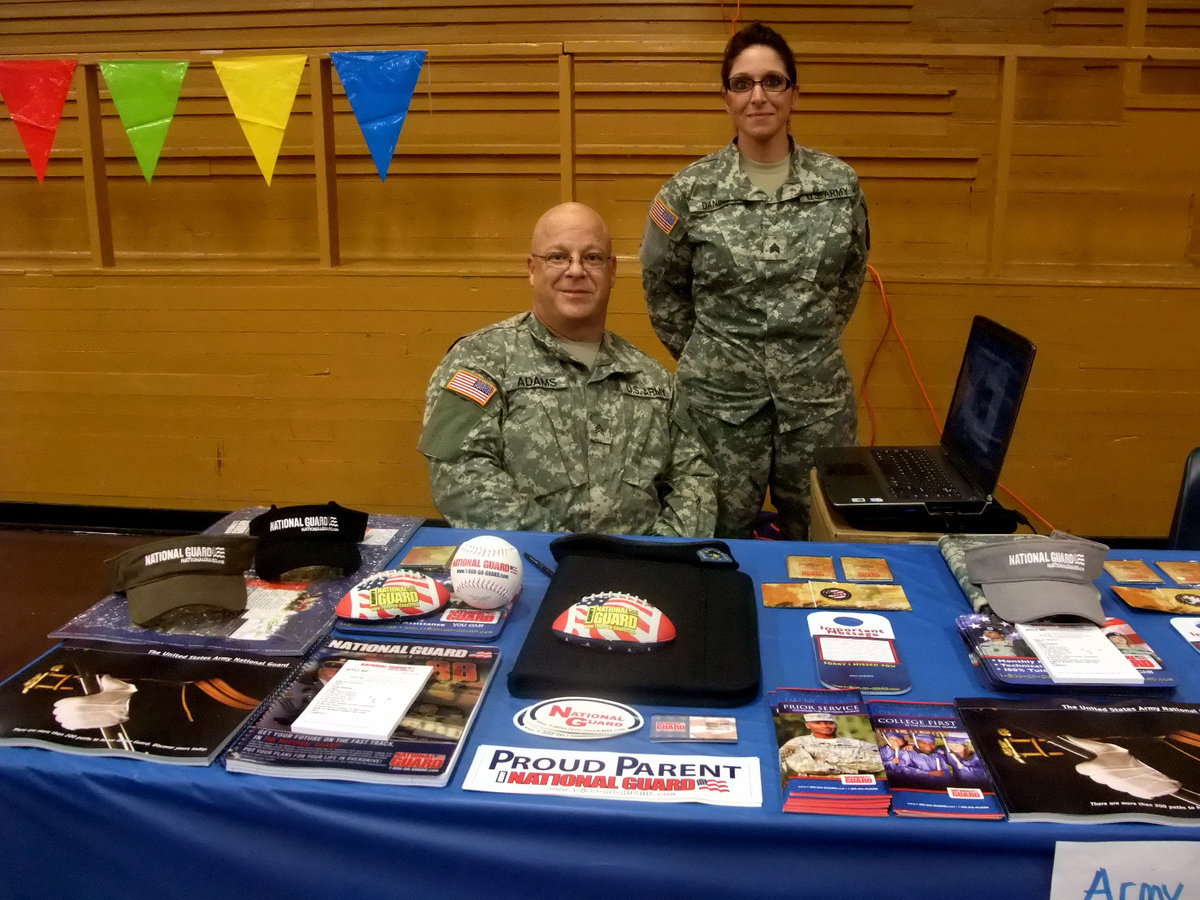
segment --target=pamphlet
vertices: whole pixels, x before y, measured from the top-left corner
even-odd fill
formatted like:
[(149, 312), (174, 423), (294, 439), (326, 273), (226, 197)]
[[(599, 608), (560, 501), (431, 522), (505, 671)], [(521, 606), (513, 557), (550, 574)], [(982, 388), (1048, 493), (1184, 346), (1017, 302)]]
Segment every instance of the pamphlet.
[(1145, 588), (1116, 585), (1112, 588), (1115, 595), (1130, 606), (1160, 612), (1200, 616), (1200, 587), (1179, 587)]
[(299, 663), (298, 659), (278, 657), (260, 658), (146, 646), (122, 645), (107, 649), (60, 644), (0, 684), (0, 744), (36, 747), (79, 754), (120, 757), (186, 765), (208, 765)]
[(952, 703), (872, 700), (868, 704), (872, 724), (881, 743), (880, 752), (892, 797), (892, 810), (897, 816), (999, 819), (1005, 815), (983, 764)]
[(774, 608), (831, 608), (885, 610), (910, 610), (911, 605), (902, 586), (895, 584), (863, 584), (851, 582), (834, 582), (813, 581), (807, 582), (762, 583), (763, 606)]
[(1158, 561), (1157, 564), (1175, 583), (1183, 585), (1200, 585), (1200, 561), (1191, 560), (1189, 561)]
[(835, 581), (836, 575), (832, 557), (824, 556), (788, 556), (786, 561), (788, 577), (795, 579)]
[(854, 582), (861, 581), (878, 581), (889, 582), (894, 579), (889, 565), (885, 558), (841, 557), (841, 563), (846, 581)]
[(1172, 625), (1187, 642), (1196, 650), (1200, 652), (1200, 620), (1186, 617), (1175, 617), (1170, 620)]
[(1108, 559), (1103, 564), (1104, 569), (1116, 582), (1131, 583), (1161, 583), (1163, 579), (1158, 574), (1154, 572), (1146, 562), (1137, 559), (1121, 560)]
[(856, 690), (836, 690), (781, 688), (768, 692), (777, 740), (785, 812), (881, 816), (887, 815), (890, 797), (876, 738), (860, 693)]
[(432, 673), (431, 667), (362, 660), (347, 660), (292, 724), (291, 731), (302, 734), (389, 739)]
[(1018, 623), (1015, 628), (1037, 656), (1053, 682), (1057, 684), (1143, 684), (1143, 677), (1121, 651), (1110, 642), (1100, 627), (1092, 623), (1060, 623), (1048, 624)]
[[(1060, 692), (1064, 686), (1052, 679), (1041, 661), (1013, 624), (993, 615), (971, 614), (956, 618), (956, 626), (984, 686), (997, 692), (1014, 691)], [(1115, 646), (1141, 676), (1141, 681), (1124, 684), (1104, 682), (1071, 686), (1074, 691), (1104, 690), (1133, 693), (1148, 689), (1174, 688), (1178, 681), (1159, 656), (1124, 619), (1108, 618), (1101, 630), (1107, 640)]]
[(1125, 699), (1116, 702), (1037, 699), (1009, 701), (986, 698), (956, 699), (958, 711), (1011, 819), (1053, 822), (1153, 822), (1176, 825), (1200, 826), (1200, 705), (1174, 701), (1162, 702)]
[[(132, 624), (127, 600), (120, 594), (110, 594), (51, 633), (49, 637), (126, 644), (152, 644), (168, 647), (249, 653), (256, 655), (302, 656), (329, 629), (339, 599), (363, 576), (380, 569), (397, 554), (423, 522), (422, 518), (371, 514), (363, 541), (359, 546), (362, 562), (358, 571), (336, 579), (307, 582), (273, 583), (258, 578), (252, 570), (247, 575), (247, 610), (238, 612), (210, 607), (185, 607), (155, 619), (153, 629)], [(204, 534), (247, 534), (250, 521), (267, 508), (249, 507), (231, 513), (209, 527)]]
[[(449, 781), (470, 729), (499, 663), (500, 649), (490, 646), (437, 644), (384, 637), (367, 642), (354, 638), (330, 636), (317, 646), (223, 758), (227, 770), (282, 777), (335, 779), (384, 783), (441, 786)], [(357, 660), (431, 668), (431, 676), (389, 738), (373, 738), (333, 736), (312, 737), (297, 733), (292, 726), (317, 695), (346, 663)]]

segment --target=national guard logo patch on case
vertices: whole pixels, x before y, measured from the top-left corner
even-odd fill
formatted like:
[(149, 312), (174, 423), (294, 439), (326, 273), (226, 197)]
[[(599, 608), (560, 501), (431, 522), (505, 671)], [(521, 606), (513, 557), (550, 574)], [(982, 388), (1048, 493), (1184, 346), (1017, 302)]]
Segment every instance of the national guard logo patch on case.
[(649, 212), (649, 217), (665, 234), (670, 235), (674, 227), (679, 220), (679, 216), (659, 197), (655, 198)]
[(497, 391), (497, 387), (488, 381), (463, 370), (457, 370), (446, 385), (447, 389), (477, 403), (481, 406), (485, 406)]

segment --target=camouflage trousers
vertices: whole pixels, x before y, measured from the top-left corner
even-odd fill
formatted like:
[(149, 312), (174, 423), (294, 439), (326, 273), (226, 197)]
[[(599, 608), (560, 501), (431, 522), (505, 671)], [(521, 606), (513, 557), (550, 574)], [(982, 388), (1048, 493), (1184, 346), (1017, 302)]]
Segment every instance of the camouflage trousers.
[(779, 526), (786, 540), (806, 540), (808, 533), (810, 492), (809, 474), (817, 447), (851, 445), (857, 442), (857, 414), (854, 405), (847, 405), (828, 417), (809, 425), (782, 433), (778, 431), (774, 404), (770, 404), (740, 425), (733, 425), (694, 407), (691, 413), (701, 437), (709, 450), (718, 476), (716, 538), (749, 538), (769, 488), (773, 505), (779, 513)]

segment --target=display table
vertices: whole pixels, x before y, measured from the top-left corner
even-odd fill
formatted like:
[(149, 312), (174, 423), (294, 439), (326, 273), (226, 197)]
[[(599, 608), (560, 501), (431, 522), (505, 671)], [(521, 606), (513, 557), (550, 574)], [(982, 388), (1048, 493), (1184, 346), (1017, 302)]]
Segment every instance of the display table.
[[(462, 791), (463, 776), (478, 744), (570, 749), (578, 744), (535, 738), (512, 725), (513, 715), (530, 702), (509, 697), (505, 682), (548, 578), (529, 566), (525, 589), (499, 642), (506, 657), (450, 785), (442, 789), (282, 779), (230, 774), (220, 767), (196, 768), (14, 748), (0, 749), (0, 836), (6, 855), (0, 871), (0, 897), (352, 897), (629, 897), (799, 897), (829, 892), (841, 897), (970, 895), (973, 900), (1006, 900), (1047, 896), (1056, 840), (1196, 840), (1195, 829), (1149, 825), (1071, 826), (1021, 823), (841, 817), (782, 813), (774, 732), (763, 700), (733, 710), (741, 737), (738, 744), (651, 744), (645, 728), (637, 734), (590, 743), (589, 750), (760, 757), (765, 805), (758, 809), (497, 795)], [(888, 613), (915, 686), (903, 699), (938, 700), (984, 695), (954, 631), (953, 618), (970, 610), (933, 546), (882, 545), (869, 552), (886, 558), (913, 603), (913, 611)], [(818, 686), (804, 611), (759, 607), (764, 686)], [(1129, 611), (1109, 592), (1104, 580), (1105, 609), (1130, 621), (1182, 678), (1173, 699), (1200, 702), (1200, 655), (1170, 629), (1167, 616)], [(786, 555), (863, 555), (863, 546), (744, 541), (731, 543), (742, 567), (758, 581), (786, 581)], [(499, 533), (548, 563), (551, 534)], [(470, 532), (422, 528), (413, 544), (457, 544)], [(1186, 558), (1186, 554), (1137, 552), (1141, 558)], [(639, 707), (644, 716), (678, 709)]]

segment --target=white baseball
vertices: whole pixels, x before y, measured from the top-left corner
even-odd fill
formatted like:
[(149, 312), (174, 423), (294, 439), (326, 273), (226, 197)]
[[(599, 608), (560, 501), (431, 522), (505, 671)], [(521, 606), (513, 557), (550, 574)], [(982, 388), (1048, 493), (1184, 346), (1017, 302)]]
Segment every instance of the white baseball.
[(523, 563), (519, 552), (514, 546), (499, 537), (485, 535), (470, 539), (459, 546), (450, 562), (450, 578), (453, 590), (453, 597), (475, 608), (492, 609), (504, 606), (516, 597), (523, 585)]

